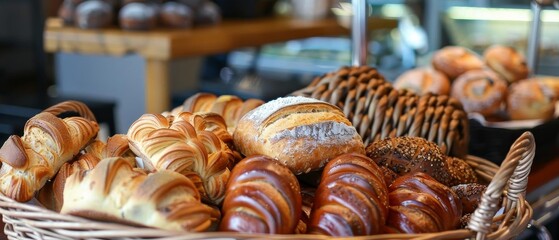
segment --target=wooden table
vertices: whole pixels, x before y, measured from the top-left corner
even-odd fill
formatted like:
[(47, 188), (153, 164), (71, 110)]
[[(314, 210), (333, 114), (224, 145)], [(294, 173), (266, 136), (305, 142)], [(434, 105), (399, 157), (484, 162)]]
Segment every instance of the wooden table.
[[(146, 90), (145, 95), (146, 112), (157, 113), (168, 110), (170, 101), (169, 92), (169, 78), (168, 69), (169, 61), (173, 59), (191, 56), (199, 56), (227, 52), (238, 48), (317, 36), (330, 36), (349, 35), (349, 30), (339, 25), (335, 19), (312, 20), (301, 20), (290, 18), (268, 18), (253, 20), (228, 20), (216, 26), (202, 27), (185, 30), (178, 30), (160, 29), (147, 32), (129, 32), (116, 28), (96, 30), (86, 30), (73, 27), (65, 27), (60, 19), (48, 19), (45, 26), (44, 39), (45, 50), (52, 53), (61, 52), (118, 56), (131, 53), (139, 54), (145, 59), (146, 65), (145, 73), (146, 79), (145, 86)], [(369, 22), (369, 29), (395, 28), (398, 20), (390, 19), (371, 18)]]

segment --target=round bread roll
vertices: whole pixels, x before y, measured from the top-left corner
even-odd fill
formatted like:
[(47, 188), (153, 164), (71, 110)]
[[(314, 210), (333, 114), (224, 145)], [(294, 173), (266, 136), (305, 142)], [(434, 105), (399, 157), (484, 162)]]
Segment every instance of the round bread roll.
[(181, 3), (175, 2), (167, 2), (162, 5), (160, 13), (160, 17), (161, 23), (165, 26), (173, 28), (189, 28), (192, 26), (194, 14), (192, 10), (186, 5)]
[(466, 112), (477, 112), (485, 116), (491, 116), (500, 110), (506, 99), (508, 89), (507, 82), (503, 80), (495, 73), (489, 70), (472, 70), (462, 75), (455, 80), (452, 86), (451, 95), (461, 101)]
[(532, 80), (525, 80), (516, 83), (510, 86), (510, 92), (507, 101), (507, 112), (512, 120), (517, 120), (540, 119), (545, 120), (553, 118), (555, 111), (555, 106), (556, 98), (553, 90), (548, 87), (540, 81)]
[(155, 27), (157, 23), (157, 9), (152, 5), (144, 3), (134, 2), (125, 5), (121, 9), (119, 13), (119, 19), (120, 27), (126, 30), (147, 30), (151, 29)]
[(548, 87), (553, 90), (554, 93), (556, 98), (559, 97), (559, 77), (556, 77), (546, 76), (544, 77), (538, 77), (533, 79), (535, 79)]
[(462, 74), (468, 71), (476, 69), (483, 69), (484, 64), (480, 57), (466, 48), (457, 46), (449, 46), (441, 49), (435, 52), (432, 59), (432, 64), (435, 69), (445, 74), (451, 80), (456, 78)]
[(351, 123), (344, 115), (339, 108), (333, 105), (316, 99), (301, 97), (286, 97), (274, 100), (264, 104), (249, 112), (240, 119), (233, 135), (234, 143), (238, 150), (246, 156), (258, 154), (270, 156), (285, 165), (296, 174), (317, 170), (330, 160), (344, 153), (354, 152), (365, 154), (364, 145), (361, 138)]
[(528, 76), (529, 70), (524, 58), (521, 54), (511, 47), (503, 46), (499, 45), (495, 45), (488, 48), (484, 51), (484, 60), (488, 67), (489, 67), (498, 74), (505, 80), (511, 83), (524, 79)]
[(450, 81), (445, 75), (438, 71), (433, 69), (427, 68), (417, 68), (408, 71), (404, 73), (395, 80), (394, 85), (395, 89), (405, 89), (419, 95), (423, 95), (428, 93), (432, 93), (440, 95), (448, 95), (450, 91)]
[(112, 17), (113, 13), (111, 5), (104, 1), (100, 0), (91, 0), (80, 3), (76, 8), (75, 15), (75, 23), (78, 27), (86, 29), (90, 29), (101, 28), (106, 27), (110, 25), (112, 21)]

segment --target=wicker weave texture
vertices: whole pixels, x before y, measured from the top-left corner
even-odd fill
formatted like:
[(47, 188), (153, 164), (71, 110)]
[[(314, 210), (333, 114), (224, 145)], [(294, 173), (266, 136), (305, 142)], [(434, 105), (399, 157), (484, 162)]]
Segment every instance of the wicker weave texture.
[[(533, 159), (535, 150), (535, 141), (532, 134), (528, 132), (520, 137), (511, 147), (510, 151), (500, 167), (489, 161), (473, 156), (466, 156), (465, 161), (472, 166), (480, 178), (490, 182), (479, 207), (475, 212), (469, 224), (470, 230), (466, 229), (426, 234), (390, 234), (356, 237), (350, 239), (457, 239), (466, 238), (491, 239), (507, 239), (516, 236), (526, 229), (532, 215), (532, 209), (525, 199), (527, 179)], [(6, 225), (4, 230), (9, 239), (156, 239), (290, 239), (331, 239), (327, 236), (311, 235), (265, 235), (216, 232), (204, 233), (180, 233), (108, 223), (102, 223), (76, 217), (60, 214), (43, 208), (32, 203), (18, 203), (0, 194), (0, 212)], [(495, 215), (501, 208), (505, 209), (502, 213)]]

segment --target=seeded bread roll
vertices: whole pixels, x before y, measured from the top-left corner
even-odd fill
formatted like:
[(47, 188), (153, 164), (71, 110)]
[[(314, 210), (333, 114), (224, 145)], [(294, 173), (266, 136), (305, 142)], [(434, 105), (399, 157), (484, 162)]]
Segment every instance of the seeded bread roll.
[(471, 183), (467, 184), (461, 184), (450, 187), (456, 194), (460, 200), (462, 205), (463, 215), (473, 213), (478, 206), (481, 201), (481, 197), (487, 188), (487, 186), (475, 183)]
[(233, 135), (234, 142), (239, 151), (246, 156), (258, 154), (270, 156), (288, 167), (296, 174), (317, 170), (331, 159), (342, 154), (351, 152), (364, 153), (364, 146), (361, 138), (351, 123), (344, 115), (339, 108), (333, 105), (319, 100), (302, 97), (286, 97), (271, 101), (251, 111), (241, 118)]

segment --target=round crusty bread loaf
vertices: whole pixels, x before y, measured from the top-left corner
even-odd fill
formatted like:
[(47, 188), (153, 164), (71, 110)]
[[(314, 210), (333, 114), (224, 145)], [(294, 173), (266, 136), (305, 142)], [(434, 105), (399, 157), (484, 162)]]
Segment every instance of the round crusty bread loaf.
[(285, 97), (271, 101), (249, 112), (239, 120), (238, 124), (233, 136), (234, 143), (238, 150), (246, 156), (257, 154), (266, 155), (275, 159), (285, 165), (295, 174), (317, 170), (330, 160), (342, 154), (351, 152), (364, 153), (364, 145), (361, 138), (351, 123), (344, 115), (339, 108), (333, 105), (319, 100), (303, 97)]

